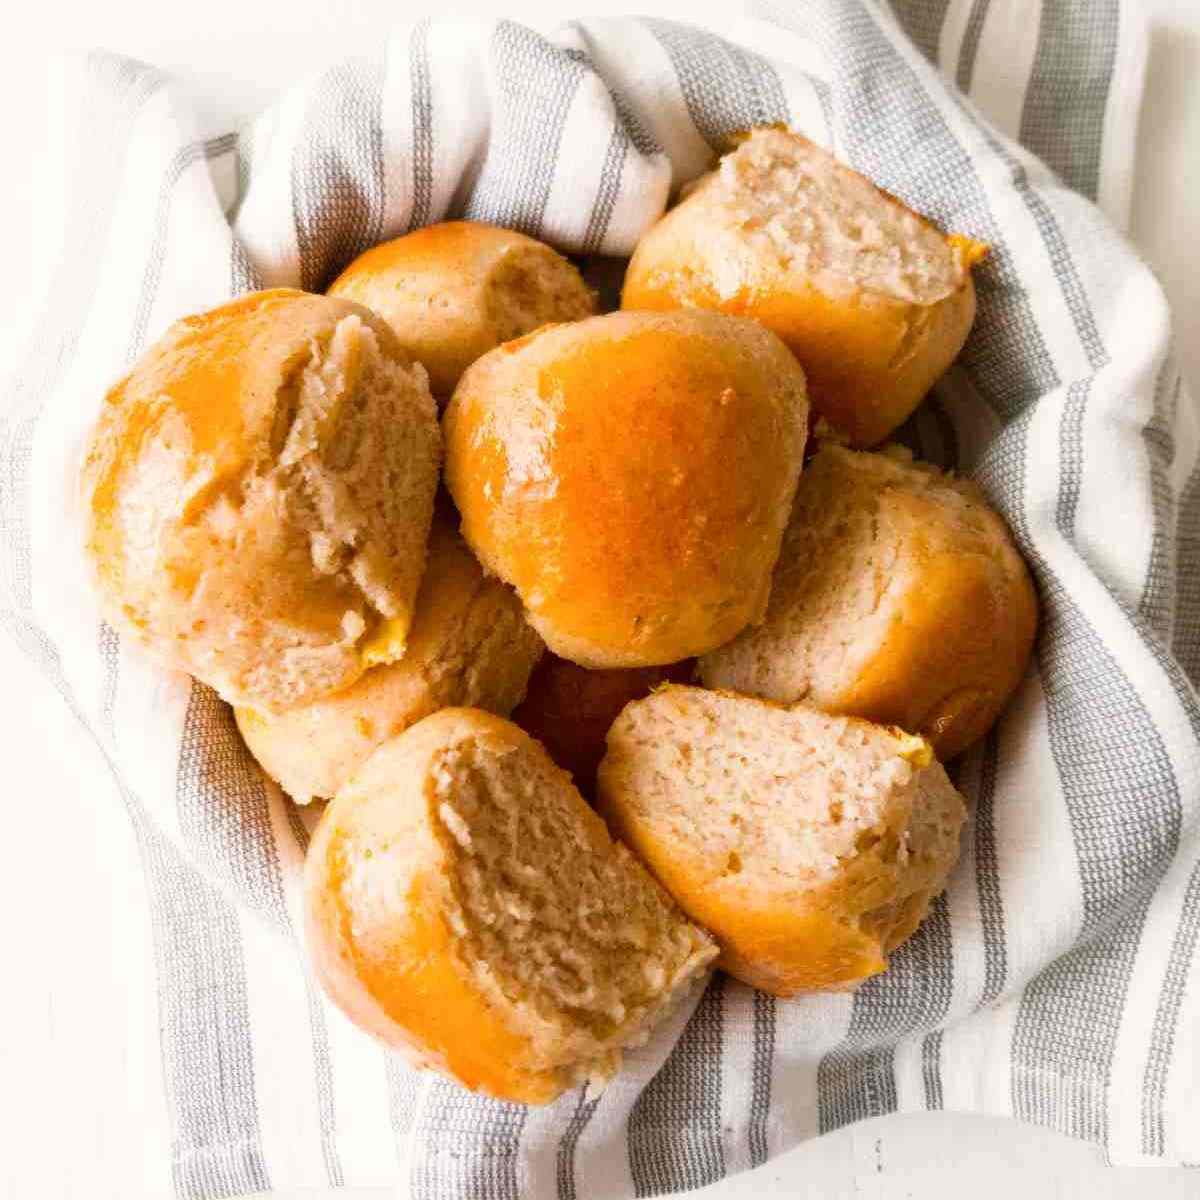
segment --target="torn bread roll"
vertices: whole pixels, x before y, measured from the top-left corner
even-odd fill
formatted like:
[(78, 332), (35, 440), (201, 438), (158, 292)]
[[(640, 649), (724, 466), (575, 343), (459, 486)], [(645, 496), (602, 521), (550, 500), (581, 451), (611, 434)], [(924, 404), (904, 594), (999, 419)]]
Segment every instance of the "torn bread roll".
[(264, 768), (298, 804), (333, 796), (380, 744), (439, 709), (455, 706), (477, 707), (506, 716), (520, 700), (545, 646), (525, 620), (521, 603), (509, 587), (483, 571), (446, 516), (436, 515), (429, 542), (428, 560), (402, 658), (372, 668), (346, 690), (275, 716), (239, 708), (235, 715), (245, 742)]
[(349, 301), (282, 289), (256, 293), (176, 323), (109, 392), (89, 442), (82, 474), (87, 550), (107, 617), (169, 667), (188, 671), (235, 704), (273, 712), (311, 701), (351, 684), (365, 669), (374, 641), (402, 650), (422, 572), (439, 471), (440, 432), (425, 373), (399, 346), (388, 327), (369, 311)]
[(895, 447), (887, 453), (867, 453), (825, 445), (806, 467), (776, 569), (765, 621), (700, 660), (701, 678), (706, 684), (789, 703), (806, 697), (823, 709), (896, 725), (928, 738), (942, 760), (957, 754), (988, 731), (1024, 675), (1037, 627), (1036, 597), (1028, 571), (1003, 523), (974, 483), (948, 476)]
[(578, 1082), (607, 1078), (617, 1069), (623, 1049), (643, 1041), (656, 1021), (701, 977), (717, 952), (710, 938), (687, 919), (626, 848), (610, 838), (603, 824), (540, 745), (510, 722), (474, 709), (445, 709), (413, 726), (378, 750), (327, 808), (307, 853), (304, 886), (308, 946), (319, 978), (331, 998), (358, 1026), (420, 1065), (498, 1098), (532, 1104), (548, 1102)]
[(594, 668), (664, 665), (713, 649), (762, 616), (775, 560), (802, 464), (807, 415), (803, 372), (777, 337), (754, 323), (710, 312), (613, 313), (569, 325), (550, 326), (489, 353), (466, 372), (445, 413), (446, 482), (462, 516), (463, 535), (487, 568), (517, 588), (532, 624), (555, 654)]
[(570, 772), (577, 787), (588, 799), (595, 796), (596, 771), (606, 751), (606, 736), (611, 725), (627, 703), (649, 694), (653, 689), (667, 682), (692, 682), (695, 676), (695, 661), (690, 659), (678, 664), (656, 667), (591, 670), (548, 653), (533, 671), (526, 694), (512, 714), (513, 721), (541, 742), (557, 764)]
[(806, 372), (813, 409), (857, 446), (874, 446), (902, 423), (958, 354), (972, 325), (976, 303), (970, 268), (987, 252), (983, 244), (942, 231), (799, 134), (773, 127), (754, 130), (640, 240), (625, 276), (623, 309), (707, 308), (751, 318), (775, 331), (796, 355)]
[(712, 933), (722, 947), (719, 965), (740, 980), (780, 996), (821, 989), (844, 989), (886, 969), (888, 954), (916, 929), (956, 862), (965, 805), (923, 739), (854, 718), (830, 716), (804, 704), (790, 707), (701, 688), (670, 686), (628, 706), (612, 727), (599, 773), (599, 805), (614, 834), (631, 847), (690, 916)]
[(328, 292), (365, 304), (390, 325), (403, 347), (428, 370), (432, 392), (443, 401), (449, 397), (466, 367), (489, 350), (548, 323), (579, 320), (596, 312), (595, 296), (572, 263), (545, 244), (516, 231), (468, 220), (430, 225), (370, 249), (352, 262), (331, 286)]

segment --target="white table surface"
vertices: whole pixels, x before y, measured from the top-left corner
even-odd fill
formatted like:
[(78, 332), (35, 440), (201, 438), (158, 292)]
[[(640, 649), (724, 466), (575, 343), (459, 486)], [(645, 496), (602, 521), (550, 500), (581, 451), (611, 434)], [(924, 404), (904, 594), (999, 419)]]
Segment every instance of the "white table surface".
[[(134, 1161), (141, 1127), (138, 1084), (129, 1080), (130, 1029), (94, 1028), (78, 992), (84, 978), (98, 1012), (120, 1010), (119, 1001), (99, 1002), (101, 992), (121, 996), (120, 959), (130, 937), (114, 918), (122, 888), (140, 867), (104, 767), (57, 697), (8, 640), (0, 636), (0, 759), (4, 767), (5, 856), (0, 878), (5, 987), (16, 990), (17, 1015), (0, 1034), (0, 1197), (11, 1200), (122, 1200), (143, 1190), (122, 1177), (120, 1163)], [(39, 185), (48, 55), (68, 47), (102, 46), (150, 60), (192, 81), (214, 129), (261, 106), (280, 86), (331, 59), (370, 45), (391, 19), (432, 5), (399, 6), (386, 0), (205, 0), (185, 5), (166, 0), (37, 0), (7, 18), (0, 44), (0, 126), (5, 136), (0, 228), (5, 230), (5, 290), (0, 299), (0, 364), (19, 337), (54, 247), (53, 199)], [(1179, 1200), (1200, 1197), (1200, 1172), (1166, 1168), (1108, 1169), (1096, 1149), (1042, 1129), (994, 1119), (951, 1114), (921, 1114), (873, 1119), (806, 1144), (757, 1170), (692, 1195), (719, 1200), (765, 1194), (865, 1200), (1046, 1198)], [(1180, 352), (1190, 379), (1200, 386), (1200, 29), (1200, 0), (1133, 0), (1154, 13), (1147, 96), (1141, 124), (1132, 234), (1173, 301)], [(580, 0), (578, 7), (549, 0), (441, 5), (439, 11), (509, 14), (546, 23), (565, 11), (608, 12), (639, 11), (702, 20), (704, 0)], [(387, 1191), (290, 1193), (281, 1200), (365, 1200)]]

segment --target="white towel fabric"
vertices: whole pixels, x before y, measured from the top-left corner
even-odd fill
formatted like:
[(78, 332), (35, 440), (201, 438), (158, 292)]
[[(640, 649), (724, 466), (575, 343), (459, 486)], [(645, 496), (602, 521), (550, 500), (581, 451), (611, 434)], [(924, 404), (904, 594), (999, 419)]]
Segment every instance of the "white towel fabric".
[[(1116, 231), (1126, 220), (1145, 44), (1135, 5), (1108, 0), (798, 0), (729, 25), (730, 42), (662, 19), (572, 21), (550, 40), (510, 22), (424, 22), (396, 29), (376, 57), (337, 66), (282, 99), (242, 134), (197, 141), (185, 98), (155, 69), (108, 55), (90, 55), (69, 78), (73, 168), (64, 256), (49, 308), (4, 398), (0, 442), (0, 619), (47, 671), (109, 760), (147, 871), (153, 958), (128, 987), (156, 992), (170, 1144), (161, 1146), (180, 1197), (221, 1197), (278, 1187), (399, 1182), (418, 1198), (614, 1198), (701, 1186), (839, 1124), (888, 1111), (940, 1108), (1012, 1115), (1102, 1143), (1114, 1160), (1200, 1160), (1200, 711), (1193, 686), (1200, 664), (1200, 430), (1170, 352), (1168, 312), (1157, 284)], [(256, 286), (320, 287), (361, 249), (418, 225), (458, 214), (521, 228), (574, 253), (626, 255), (679, 183), (702, 170), (725, 132), (786, 120), (949, 228), (987, 240), (994, 250), (979, 272), (980, 317), (961, 360), (906, 431), (926, 455), (975, 475), (1008, 519), (1037, 577), (1044, 617), (1033, 666), (1004, 720), (956, 769), (973, 814), (951, 888), (887, 972), (855, 993), (778, 1001), (720, 977), (599, 1096), (576, 1092), (541, 1110), (488, 1101), (411, 1071), (355, 1031), (317, 993), (303, 966), (293, 888), (307, 836), (302, 817), (260, 774), (242, 747), (226, 707), (206, 688), (157, 668), (100, 622), (78, 561), (75, 480), (80, 444), (106, 386), (174, 319)], [(237, 164), (236, 218), (228, 217), (213, 181)]]

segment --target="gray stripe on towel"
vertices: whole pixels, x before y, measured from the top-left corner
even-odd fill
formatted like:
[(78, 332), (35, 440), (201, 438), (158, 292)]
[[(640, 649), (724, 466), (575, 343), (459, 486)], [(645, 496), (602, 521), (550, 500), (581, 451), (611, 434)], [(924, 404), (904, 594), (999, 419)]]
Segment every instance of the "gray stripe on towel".
[(1116, 55), (1120, 18), (1120, 0), (1091, 0), (1085, 4), (1048, 1), (1042, 7), (1038, 45), (1022, 114), (1019, 141), (1056, 171), (1068, 185), (1094, 200), (1098, 194), (1105, 114)]
[(716, 1182), (726, 1175), (722, 1125), (721, 1070), (725, 977), (714, 974), (682, 1034), (663, 1066), (641, 1093), (630, 1112), (627, 1134), (630, 1169), (637, 1197), (694, 1189)]
[(315, 86), (305, 122), (297, 140), (292, 163), (292, 207), (301, 264), (301, 285), (305, 291), (320, 292), (359, 254), (381, 241), (384, 215), (384, 175), (382, 141), (382, 100), (383, 66), (379, 59), (356, 58), (329, 70)]
[(776, 70), (765, 58), (695, 28), (659, 18), (641, 18), (642, 22), (658, 41), (670, 60), (691, 119), (700, 135), (716, 150), (728, 150), (728, 136), (757, 126), (789, 121), (789, 113), (783, 88)]

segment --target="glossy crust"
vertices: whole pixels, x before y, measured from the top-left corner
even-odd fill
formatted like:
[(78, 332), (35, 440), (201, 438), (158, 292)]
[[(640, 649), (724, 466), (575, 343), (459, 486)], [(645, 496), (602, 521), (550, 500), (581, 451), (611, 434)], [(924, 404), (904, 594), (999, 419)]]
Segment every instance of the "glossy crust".
[(217, 689), (227, 700), (277, 712), (347, 685), (363, 671), (362, 644), (387, 621), (401, 645), (422, 571), (440, 459), (440, 433), (425, 376), (371, 311), (345, 300), (279, 289), (252, 294), (177, 323), (108, 394), (91, 436), (82, 473), (87, 550), (108, 618), (170, 666), (188, 671)]
[(490, 350), (547, 322), (576, 320), (595, 313), (595, 297), (572, 264), (548, 246), (521, 233), (478, 222), (456, 221), (428, 226), (375, 247), (356, 258), (327, 291), (367, 305), (391, 326), (402, 346), (427, 368), (434, 395), (448, 399), (466, 367)]
[[(614, 834), (634, 851), (687, 914), (716, 938), (722, 950), (717, 965), (743, 982), (783, 998), (812, 991), (846, 991), (888, 968), (887, 955), (914, 932), (954, 867), (966, 807), (924, 741), (849, 718), (871, 736), (893, 742), (896, 772), (892, 794), (878, 803), (880, 821), (856, 850), (838, 861), (832, 876), (815, 886), (780, 869), (766, 870), (747, 854), (732, 873), (726, 856), (711, 853), (704, 842), (705, 825), (729, 818), (721, 802), (732, 799), (735, 819), (746, 824), (770, 819), (737, 807), (738, 777), (715, 778), (687, 799), (692, 835), (682, 835), (663, 821), (668, 806), (646, 800), (637, 790), (652, 780), (639, 766), (639, 748), (628, 735), (636, 703), (614, 724), (600, 772), (598, 808)], [(670, 686), (642, 704), (686, 704), (703, 689)], [(779, 706), (723, 692), (716, 702), (778, 710)], [(778, 840), (780, 835), (768, 827), (761, 836)], [(801, 720), (808, 706), (796, 705)]]
[(239, 708), (235, 713), (242, 736), (262, 767), (299, 803), (333, 796), (379, 745), (435, 711), (451, 706), (471, 706), (506, 715), (523, 696), (532, 671), (545, 649), (538, 635), (529, 627), (515, 593), (494, 577), (487, 577), (446, 516), (438, 515), (431, 532), (428, 559), (404, 653), (398, 661), (373, 667), (348, 688), (317, 702), (273, 716)]
[(446, 481), (462, 516), (464, 536), (486, 566), (517, 589), (538, 632), (557, 654), (589, 668), (647, 666), (676, 662), (719, 645), (763, 615), (770, 577), (802, 462), (807, 413), (802, 371), (775, 335), (750, 322), (710, 313), (615, 313), (567, 326), (552, 326), (491, 352), (467, 371), (445, 413)]
[[(434, 1069), (471, 1089), (521, 1103), (544, 1104), (578, 1081), (589, 1064), (570, 1061), (569, 1039), (560, 1025), (533, 1017), (472, 972), (464, 948), (461, 879), (454, 879), (448, 840), (465, 835), (444, 824), (439, 789), (447, 774), (445, 752), (468, 743), (495, 755), (540, 756), (553, 772), (543, 749), (512, 723), (475, 709), (443, 709), (379, 749), (325, 811), (307, 853), (304, 877), (305, 935), (316, 973), (327, 993), (356, 1025), (406, 1056), (414, 1066)], [(576, 793), (573, 854), (607, 861), (632, 874), (677, 925), (685, 950), (673, 977), (660, 981), (660, 1005), (669, 1006), (701, 974), (717, 953), (710, 940), (684, 918)], [(661, 1008), (643, 1015), (647, 1022), (658, 1018)], [(626, 1043), (637, 1040), (638, 1029), (629, 1029)]]
[(628, 702), (642, 698), (657, 687), (669, 682), (684, 683), (692, 681), (696, 668), (693, 660), (667, 666), (625, 669), (590, 670), (548, 653), (533, 671), (525, 697), (512, 713), (512, 720), (544, 745), (556, 763), (572, 774), (576, 786), (589, 798), (595, 795), (596, 771), (605, 753), (607, 731)]
[[(445, 915), (453, 902), (442, 849), (426, 800), (425, 771), (443, 738), (439, 724), (459, 710), (446, 710), (383, 748), (375, 766), (326, 808), (306, 854), (304, 882), (306, 940), (313, 967), (326, 992), (358, 1027), (404, 1055), (412, 1065), (449, 1074), (470, 1088), (528, 1103), (546, 1102), (557, 1091), (553, 1078), (520, 1069), (527, 1041), (522, 1032), (505, 1022), (481, 993), (455, 956), (455, 934)], [(409, 795), (400, 797), (375, 771), (384, 763), (392, 780), (409, 782)]]
[[(895, 725), (928, 738), (943, 761), (952, 758), (986, 733), (1024, 677), (1037, 628), (1037, 601), (1030, 575), (1004, 523), (972, 482), (944, 476), (934, 468), (889, 455), (863, 453), (826, 445), (807, 467), (778, 566), (765, 622), (700, 661), (703, 682), (786, 703), (807, 698), (826, 710)], [(846, 493), (864, 482), (867, 497), (857, 502), (869, 506), (881, 562), (887, 563), (871, 622), (846, 623), (841, 663), (827, 656), (819, 673), (805, 671), (798, 648), (813, 631), (793, 615), (798, 586), (808, 563), (826, 558), (827, 550), (808, 515), (823, 494)], [(847, 597), (862, 582), (846, 580)]]
[[(961, 350), (974, 319), (977, 300), (969, 269), (987, 252), (982, 244), (953, 235), (947, 238), (960, 262), (960, 281), (952, 292), (933, 303), (917, 303), (858, 285), (854, 279), (822, 277), (797, 269), (752, 243), (722, 209), (724, 199), (719, 171), (706, 176), (641, 239), (630, 262), (621, 298), (624, 310), (660, 310), (691, 307), (716, 310), (758, 321), (779, 335), (804, 366), (813, 410), (860, 448), (879, 443), (908, 417)], [(900, 201), (882, 192), (888, 203), (904, 208)]]

